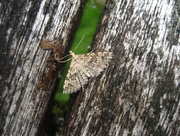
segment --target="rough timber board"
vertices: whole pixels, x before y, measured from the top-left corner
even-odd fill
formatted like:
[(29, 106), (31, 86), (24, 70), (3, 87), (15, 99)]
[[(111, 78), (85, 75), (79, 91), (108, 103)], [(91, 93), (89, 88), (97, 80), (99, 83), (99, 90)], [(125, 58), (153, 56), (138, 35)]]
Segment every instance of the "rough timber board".
[(0, 15), (1, 31), (0, 35), (1, 47), (0, 86), (0, 107), (1, 111), (0, 118), (0, 134), (5, 135), (35, 135), (38, 131), (38, 127), (44, 113), (46, 109), (49, 98), (51, 95), (52, 90), (50, 87), (49, 91), (36, 90), (36, 85), (38, 82), (39, 76), (43, 71), (45, 67), (47, 58), (50, 54), (39, 48), (39, 44), (42, 38), (47, 38), (52, 40), (55, 38), (60, 39), (64, 39), (63, 46), (66, 46), (70, 35), (75, 27), (75, 22), (78, 22), (79, 14), (85, 4), (85, 0), (67, 0), (69, 1), (61, 0), (57, 0), (49, 1), (45, 0), (39, 1), (33, 1), (15, 0), (10, 2), (8, 1), (4, 1), (0, 2)]
[(113, 52), (114, 60), (110, 64), (110, 68), (98, 78), (92, 79), (87, 86), (87, 88), (84, 92), (80, 92), (72, 108), (72, 111), (68, 117), (67, 123), (66, 135), (72, 135), (111, 136), (128, 135), (143, 136), (152, 134), (153, 135), (179, 135), (179, 121), (178, 117), (180, 105), (179, 103), (180, 73), (179, 68), (180, 50), (178, 28), (179, 25), (177, 1), (161, 0), (162, 1), (152, 0), (133, 0), (121, 1), (115, 0), (113, 1), (108, 1), (106, 6), (104, 15), (101, 22), (100, 29), (96, 36), (93, 46), (100, 50), (109, 50)]

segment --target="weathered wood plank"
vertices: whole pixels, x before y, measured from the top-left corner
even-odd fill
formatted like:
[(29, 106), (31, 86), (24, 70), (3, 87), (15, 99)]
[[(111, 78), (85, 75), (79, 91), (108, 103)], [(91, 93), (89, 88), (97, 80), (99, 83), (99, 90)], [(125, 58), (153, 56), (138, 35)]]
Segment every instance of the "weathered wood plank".
[(36, 86), (38, 82), (40, 76), (43, 72), (46, 67), (46, 60), (50, 53), (43, 50), (39, 48), (39, 44), (43, 38), (63, 40), (62, 46), (66, 46), (68, 43), (68, 39), (72, 36), (76, 24), (77, 26), (78, 19), (85, 3), (85, 0), (67, 0), (69, 1), (61, 0), (40, 0), (42, 1), (35, 0), (33, 1), (16, 0), (12, 1), (1, 1), (0, 4), (0, 29), (1, 27), (0, 38), (1, 47), (0, 52), (0, 63), (1, 61), (0, 71), (0, 135), (16, 135), (20, 136), (31, 135), (36, 135), (39, 130), (38, 129), (41, 120), (47, 107), (47, 104), (51, 95), (53, 86), (47, 91), (37, 90)]
[(180, 77), (180, 66), (179, 62), (180, 56), (179, 34), (178, 31), (180, 24), (178, 11), (179, 9), (177, 1), (161, 0), (162, 1), (148, 0), (131, 0), (121, 1), (117, 0), (111, 1), (109, 0), (106, 5), (105, 12), (101, 22), (100, 29), (95, 38), (93, 46), (97, 50), (109, 50), (114, 52), (114, 59), (110, 64), (109, 68), (98, 78), (92, 78), (84, 91), (80, 91), (76, 99), (71, 112), (67, 119), (65, 135), (92, 136), (122, 136), (131, 135), (135, 136), (160, 135), (169, 135), (178, 136), (180, 131), (179, 126), (179, 113), (180, 103), (179, 99)]

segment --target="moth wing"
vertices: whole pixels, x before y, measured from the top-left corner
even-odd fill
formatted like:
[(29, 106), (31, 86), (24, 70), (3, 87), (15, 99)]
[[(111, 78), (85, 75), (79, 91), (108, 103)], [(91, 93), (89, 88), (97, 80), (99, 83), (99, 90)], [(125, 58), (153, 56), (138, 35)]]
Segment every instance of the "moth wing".
[(63, 88), (63, 93), (71, 93), (75, 92), (80, 89), (83, 85), (87, 83), (88, 79), (88, 76), (84, 74), (81, 70), (79, 65), (72, 59), (72, 61), (69, 69), (68, 72)]
[(82, 68), (81, 69), (87, 73), (89, 74), (86, 74), (90, 76), (89, 77), (97, 76), (102, 72), (105, 67), (107, 67), (107, 66), (109, 62), (112, 58), (112, 52), (93, 52), (95, 53), (90, 53), (83, 55), (82, 54), (79, 58), (80, 61), (78, 61), (82, 64), (80, 64)]

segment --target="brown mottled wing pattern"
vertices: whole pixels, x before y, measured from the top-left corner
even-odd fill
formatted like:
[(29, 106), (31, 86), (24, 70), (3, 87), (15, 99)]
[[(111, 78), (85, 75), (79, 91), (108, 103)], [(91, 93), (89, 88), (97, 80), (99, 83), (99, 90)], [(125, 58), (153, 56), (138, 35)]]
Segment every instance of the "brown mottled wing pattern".
[(75, 63), (75, 61), (73, 61), (73, 58), (69, 69), (68, 72), (63, 88), (63, 93), (71, 93), (75, 92), (80, 89), (82, 85), (87, 83), (88, 79), (88, 77), (84, 75), (80, 69), (78, 64)]
[(71, 93), (75, 92), (85, 85), (88, 81), (88, 77), (91, 77), (98, 76), (108, 64), (109, 62), (112, 58), (112, 52), (93, 52), (95, 53), (91, 53), (80, 55), (75, 55), (76, 58), (73, 58), (72, 56), (72, 61), (70, 67), (70, 68), (68, 71), (67, 77), (65, 81), (63, 89), (63, 93)]
[(112, 52), (93, 52), (95, 53), (90, 53), (83, 55), (84, 61), (84, 63), (82, 63), (83, 67), (87, 69), (85, 70), (89, 73), (90, 77), (98, 76), (104, 69), (105, 68), (106, 68), (109, 62), (112, 58)]

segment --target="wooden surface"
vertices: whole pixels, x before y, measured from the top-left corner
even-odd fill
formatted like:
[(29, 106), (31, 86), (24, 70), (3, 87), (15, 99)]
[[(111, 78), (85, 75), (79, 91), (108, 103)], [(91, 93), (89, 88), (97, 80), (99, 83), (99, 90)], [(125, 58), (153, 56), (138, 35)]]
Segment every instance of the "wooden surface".
[(102, 18), (100, 28), (96, 36), (93, 44), (93, 48), (100, 51), (113, 51), (114, 57), (108, 68), (97, 78), (91, 78), (88, 85), (84, 89), (80, 91), (72, 107), (71, 113), (67, 117), (65, 135), (70, 136), (125, 136), (129, 135), (138, 136), (147, 136), (151, 135), (155, 136), (178, 136), (180, 131), (179, 128), (179, 112), (180, 104), (179, 100), (180, 76), (180, 50), (178, 29), (180, 25), (178, 11), (179, 11), (178, 2), (174, 0), (163, 0), (159, 1), (149, 0), (132, 0), (120, 1), (116, 0), (112, 1), (109, 0), (105, 8), (105, 12)]
[(42, 122), (43, 115), (47, 109), (47, 105), (53, 89), (53, 85), (56, 77), (50, 81), (53, 84), (45, 91), (36, 88), (42, 74), (48, 69), (46, 61), (51, 51), (42, 50), (39, 46), (42, 39), (45, 38), (52, 40), (58, 39), (60, 42), (63, 38), (62, 46), (64, 47), (69, 43), (69, 39), (73, 36), (73, 32), (77, 27), (78, 20), (81, 16), (82, 10), (85, 4), (85, 0), (51, 0), (53, 1), (45, 0), (38, 1), (38, 0), (31, 1), (21, 0), (15, 0), (11, 1), (0, 1), (0, 41), (1, 45), (0, 52), (0, 118), (0, 135), (13, 136), (31, 136), (36, 135), (39, 131), (40, 122)]

